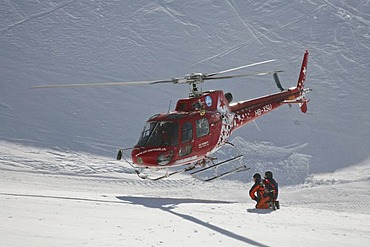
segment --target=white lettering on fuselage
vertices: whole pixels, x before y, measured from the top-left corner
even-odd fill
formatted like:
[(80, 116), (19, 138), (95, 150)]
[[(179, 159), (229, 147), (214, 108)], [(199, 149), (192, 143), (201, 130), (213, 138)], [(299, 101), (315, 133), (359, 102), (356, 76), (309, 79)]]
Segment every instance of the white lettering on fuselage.
[(273, 108), (271, 104), (268, 104), (256, 110), (255, 111), (255, 116), (259, 116), (272, 110)]
[(145, 150), (135, 155), (135, 157), (137, 157), (143, 154), (151, 152), (162, 151), (166, 151), (166, 148), (153, 148), (155, 149), (151, 149)]
[(203, 142), (198, 145), (199, 150), (200, 149), (203, 148), (207, 146), (209, 146), (209, 141), (205, 141), (207, 142)]

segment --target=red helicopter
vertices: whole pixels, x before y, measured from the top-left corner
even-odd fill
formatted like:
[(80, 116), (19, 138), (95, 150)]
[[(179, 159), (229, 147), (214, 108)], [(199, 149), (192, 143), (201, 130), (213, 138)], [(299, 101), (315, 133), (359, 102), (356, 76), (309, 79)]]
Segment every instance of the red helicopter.
[[(170, 80), (127, 82), (96, 83), (92, 84), (75, 84), (36, 86), (35, 88), (96, 86), (150, 84), (171, 83), (178, 84), (188, 83), (190, 88), (190, 97), (178, 101), (174, 111), (154, 115), (147, 121), (136, 145), (132, 148), (118, 150), (117, 160), (123, 159), (134, 168), (136, 173), (142, 179), (159, 180), (176, 174), (193, 170), (190, 174), (194, 176), (199, 173), (242, 158), (244, 156), (238, 154), (229, 159), (216, 163), (213, 154), (226, 144), (234, 145), (227, 140), (235, 130), (274, 110), (283, 105), (297, 103), (303, 113), (307, 113), (307, 101), (305, 94), (312, 90), (304, 88), (306, 76), (309, 51), (305, 51), (297, 85), (286, 90), (282, 86), (277, 75), (278, 71), (274, 71), (252, 74), (222, 75), (233, 71), (249, 67), (274, 61), (269, 60), (209, 74), (194, 73), (178, 78), (174, 78)], [(254, 75), (265, 75), (273, 74), (275, 82), (281, 92), (253, 99), (233, 103), (232, 93), (225, 93), (220, 90), (202, 92), (201, 85), (205, 80), (226, 79)], [(237, 172), (248, 170), (250, 166), (242, 165), (204, 180), (209, 181)], [(167, 169), (165, 174), (156, 177), (152, 177), (142, 173), (146, 168), (155, 169)], [(131, 158), (132, 162), (125, 157), (124, 150), (131, 150)], [(171, 172), (166, 168), (178, 166), (186, 167)]]

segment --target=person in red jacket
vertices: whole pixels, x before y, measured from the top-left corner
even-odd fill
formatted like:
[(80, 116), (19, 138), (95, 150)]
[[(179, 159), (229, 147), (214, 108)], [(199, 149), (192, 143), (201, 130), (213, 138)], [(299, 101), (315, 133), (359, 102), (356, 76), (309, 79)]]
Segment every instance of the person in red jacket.
[(257, 202), (256, 207), (258, 209), (267, 209), (269, 208), (269, 204), (270, 198), (265, 192), (265, 188), (261, 180), (261, 176), (259, 173), (255, 173), (253, 177), (254, 181), (254, 185), (252, 187), (249, 192), (249, 194), (252, 200), (254, 200)]

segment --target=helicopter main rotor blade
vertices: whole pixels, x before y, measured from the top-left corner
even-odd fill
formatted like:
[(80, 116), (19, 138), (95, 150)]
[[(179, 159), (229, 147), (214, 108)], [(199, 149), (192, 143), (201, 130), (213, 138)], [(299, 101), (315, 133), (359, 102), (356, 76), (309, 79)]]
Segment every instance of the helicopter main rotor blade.
[(230, 72), (241, 69), (254, 66), (263, 64), (268, 63), (275, 61), (275, 59), (270, 59), (272, 60), (268, 60), (259, 62), (246, 65), (230, 69), (226, 70), (225, 70), (218, 72), (206, 74), (207, 77), (211, 77), (216, 75)]
[(173, 81), (171, 80), (158, 80), (154, 81), (142, 81), (122, 82), (111, 82), (95, 83), (91, 83), (71, 84), (65, 84), (45, 85), (33, 86), (30, 88), (34, 89), (47, 88), (66, 88), (81, 87), (85, 87), (104, 86), (113, 86), (132, 85), (146, 85), (162, 83), (173, 83)]
[(238, 74), (226, 76), (219, 76), (207, 77), (203, 79), (205, 80), (222, 79), (236, 78), (240, 77), (255, 76), (261, 76), (265, 75), (274, 74), (278, 72), (282, 72), (282, 70), (275, 70), (271, 71), (263, 72), (258, 72), (242, 74)]
[(190, 84), (195, 83), (200, 83), (204, 80), (219, 79), (224, 79), (240, 77), (256, 75), (264, 75), (279, 72), (279, 71), (262, 72), (243, 74), (232, 75), (226, 76), (218, 76), (218, 75), (238, 70), (245, 68), (263, 64), (268, 63), (275, 61), (274, 59), (264, 61), (250, 64), (230, 69), (208, 74), (197, 73), (193, 73), (185, 76), (186, 77), (181, 77), (164, 80), (144, 81), (119, 82), (114, 82), (92, 83), (68, 84), (40, 85), (36, 86), (32, 86), (31, 89), (52, 88), (69, 88), (86, 87), (109, 86), (114, 86), (137, 85), (145, 85), (166, 83), (181, 84), (186, 83)]

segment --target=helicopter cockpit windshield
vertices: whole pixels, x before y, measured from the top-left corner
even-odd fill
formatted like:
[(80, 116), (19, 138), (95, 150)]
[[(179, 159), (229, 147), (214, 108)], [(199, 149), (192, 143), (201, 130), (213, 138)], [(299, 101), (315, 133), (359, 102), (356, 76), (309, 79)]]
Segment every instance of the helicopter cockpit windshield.
[(138, 142), (136, 146), (141, 147), (170, 147), (178, 145), (178, 123), (170, 121), (149, 121), (145, 125)]

